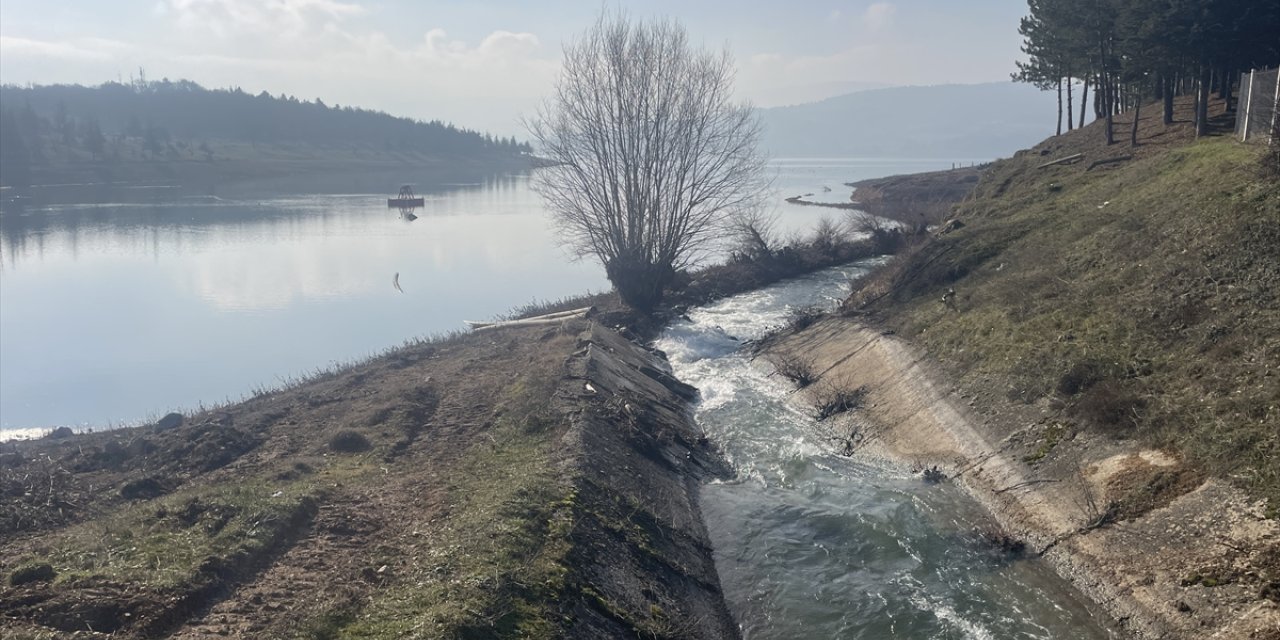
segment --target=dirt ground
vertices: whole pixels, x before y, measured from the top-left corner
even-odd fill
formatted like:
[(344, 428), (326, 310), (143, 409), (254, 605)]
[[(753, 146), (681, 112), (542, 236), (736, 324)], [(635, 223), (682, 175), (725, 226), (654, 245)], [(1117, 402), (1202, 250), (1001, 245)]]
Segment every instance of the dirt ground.
[[(660, 383), (662, 360), (603, 329), (591, 339), (587, 320), (558, 325), (475, 333), (401, 348), (367, 363), (225, 407), (136, 428), (7, 444), (0, 451), (0, 632), (5, 638), (88, 637), (262, 638), (363, 637), (597, 637), (602, 630), (661, 638), (663, 629), (701, 628), (700, 637), (736, 637), (721, 597), (692, 490), (714, 468), (715, 454), (699, 443), (683, 410), (663, 413), (664, 445), (636, 436), (611, 449), (617, 459), (585, 455), (582, 448), (595, 430), (615, 430), (624, 405), (610, 389), (626, 386), (635, 405), (683, 407), (683, 400)], [(608, 508), (610, 474), (644, 452), (701, 463), (698, 469), (667, 465), (648, 470), (667, 498), (655, 506), (639, 491), (626, 510)], [(606, 546), (614, 559), (669, 539), (667, 552), (685, 563), (675, 568), (640, 561), (605, 573), (608, 559), (590, 550)], [(649, 510), (670, 511), (675, 494), (686, 496), (680, 535)], [(610, 378), (595, 371), (624, 352), (631, 365)]]

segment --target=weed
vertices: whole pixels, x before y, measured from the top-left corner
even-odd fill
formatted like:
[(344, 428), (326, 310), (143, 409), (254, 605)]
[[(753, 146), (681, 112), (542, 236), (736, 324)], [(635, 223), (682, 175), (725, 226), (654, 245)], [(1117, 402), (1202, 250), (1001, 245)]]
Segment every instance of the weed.
[(1044, 431), (1040, 445), (1036, 450), (1023, 458), (1023, 461), (1027, 463), (1036, 463), (1045, 458), (1056, 446), (1060, 441), (1066, 432), (1066, 426), (1060, 423), (1055, 423), (1049, 427)]
[(777, 353), (770, 356), (769, 361), (775, 367), (775, 372), (794, 383), (799, 388), (807, 387), (817, 380), (817, 374), (811, 361), (792, 354)]
[(818, 386), (813, 395), (813, 401), (814, 409), (813, 416), (815, 420), (822, 421), (839, 414), (856, 409), (861, 406), (867, 392), (866, 387), (849, 388), (846, 384), (836, 382), (832, 383), (824, 383)]
[(332, 450), (343, 453), (354, 453), (366, 451), (371, 448), (371, 444), (367, 437), (360, 433), (352, 430), (342, 430), (335, 434), (329, 441), (329, 446)]
[(825, 316), (825, 312), (817, 307), (797, 307), (788, 309), (786, 320), (786, 331), (789, 333), (797, 333), (813, 325)]

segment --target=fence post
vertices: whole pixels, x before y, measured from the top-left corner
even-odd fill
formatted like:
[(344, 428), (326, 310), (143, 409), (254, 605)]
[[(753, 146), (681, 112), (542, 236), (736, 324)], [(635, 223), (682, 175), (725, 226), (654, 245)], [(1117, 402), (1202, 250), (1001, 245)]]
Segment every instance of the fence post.
[(1256, 70), (1251, 69), (1249, 75), (1249, 90), (1245, 108), (1243, 121), (1244, 125), (1241, 135), (1241, 142), (1247, 142), (1249, 134), (1252, 97), (1253, 97), (1254, 77)]
[(1277, 112), (1280, 112), (1280, 65), (1276, 70), (1276, 87), (1273, 99), (1271, 123), (1268, 133), (1268, 146), (1272, 145), (1276, 142), (1274, 138), (1276, 128)]

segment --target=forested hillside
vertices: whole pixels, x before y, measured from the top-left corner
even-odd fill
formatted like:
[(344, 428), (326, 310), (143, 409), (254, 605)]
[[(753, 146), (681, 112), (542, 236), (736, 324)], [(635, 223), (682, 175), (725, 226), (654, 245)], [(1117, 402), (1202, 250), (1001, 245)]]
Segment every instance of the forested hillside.
[(528, 145), (511, 138), (496, 138), (439, 121), (425, 122), (349, 106), (328, 105), (319, 99), (304, 101), (292, 96), (251, 95), (238, 88), (209, 90), (191, 81), (108, 83), (99, 86), (61, 85), (22, 87), (0, 86), (0, 168), (5, 185), (28, 185), (39, 170), (79, 164), (118, 165), (132, 162), (245, 160), (283, 149), (322, 151), (402, 153), (433, 159), (464, 159), (470, 161), (516, 157), (529, 151)]
[[(1276, 65), (1280, 60), (1280, 3), (1244, 0), (1029, 0), (1029, 15), (1021, 21), (1020, 30), (1028, 60), (1018, 62), (1014, 80), (1029, 83), (1046, 90), (1056, 90), (1058, 98), (1058, 133), (1062, 133), (1064, 110), (1067, 130), (1074, 128), (1072, 87), (1080, 83), (1078, 125), (1083, 127), (1087, 109), (1108, 123), (1102, 130), (1108, 143), (1115, 141), (1111, 117), (1133, 107), (1138, 122), (1144, 100), (1161, 99), (1164, 125), (1174, 120), (1174, 96), (1192, 94), (1196, 96), (1195, 122), (1197, 136), (1205, 133), (1210, 115), (1207, 109), (1212, 91), (1231, 108), (1232, 87), (1241, 71)], [(1130, 132), (1131, 143), (1136, 144), (1137, 125)]]

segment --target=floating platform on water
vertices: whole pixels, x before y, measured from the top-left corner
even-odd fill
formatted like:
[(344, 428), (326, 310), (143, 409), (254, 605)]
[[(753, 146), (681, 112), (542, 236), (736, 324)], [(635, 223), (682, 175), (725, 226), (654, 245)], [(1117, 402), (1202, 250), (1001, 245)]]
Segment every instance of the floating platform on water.
[(403, 185), (395, 198), (388, 198), (387, 205), (390, 208), (408, 208), (423, 207), (425, 203), (424, 198), (416, 196), (413, 191), (411, 185)]

